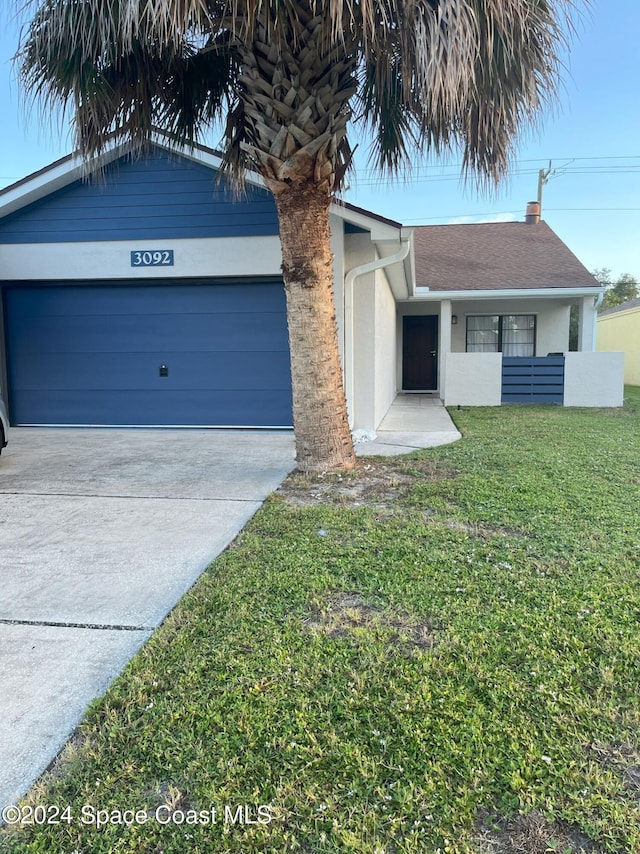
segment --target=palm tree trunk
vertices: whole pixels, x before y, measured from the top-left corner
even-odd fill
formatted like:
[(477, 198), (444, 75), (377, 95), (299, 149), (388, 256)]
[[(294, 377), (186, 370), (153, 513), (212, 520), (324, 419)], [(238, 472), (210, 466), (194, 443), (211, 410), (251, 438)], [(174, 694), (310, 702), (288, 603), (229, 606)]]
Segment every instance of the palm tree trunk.
[(339, 355), (336, 316), (334, 303), (332, 257), (330, 247), (329, 211), (331, 198), (325, 187), (320, 188), (312, 182), (295, 182), (290, 186), (271, 186), (278, 212), (283, 262), (282, 266), (287, 302), (293, 396), (293, 411), (298, 469), (305, 471), (328, 471), (352, 468), (356, 463), (348, 420), (342, 370)]

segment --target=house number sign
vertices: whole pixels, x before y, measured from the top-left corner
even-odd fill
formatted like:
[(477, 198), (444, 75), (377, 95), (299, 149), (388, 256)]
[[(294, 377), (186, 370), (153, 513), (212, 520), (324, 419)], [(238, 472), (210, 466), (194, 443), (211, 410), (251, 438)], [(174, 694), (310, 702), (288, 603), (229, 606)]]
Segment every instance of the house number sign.
[(137, 250), (131, 252), (131, 267), (138, 267), (174, 266), (174, 250)]

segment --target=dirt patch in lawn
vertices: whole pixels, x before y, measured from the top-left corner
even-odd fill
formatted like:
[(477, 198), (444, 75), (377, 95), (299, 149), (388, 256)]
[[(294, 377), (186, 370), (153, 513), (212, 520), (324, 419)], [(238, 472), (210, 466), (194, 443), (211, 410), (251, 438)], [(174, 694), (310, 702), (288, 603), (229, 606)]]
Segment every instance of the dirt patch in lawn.
[(562, 854), (604, 854), (604, 850), (598, 846), (576, 828), (564, 823), (549, 823), (537, 810), (525, 815), (521, 815), (508, 819), (485, 815), (479, 820), (475, 843), (478, 847), (478, 854), (549, 854), (549, 852), (558, 852)]
[(519, 539), (528, 539), (529, 535), (525, 532), (518, 529), (480, 522), (466, 522), (454, 519), (447, 519), (444, 523), (445, 527), (455, 531), (461, 532), (471, 537), (485, 539), (490, 539), (497, 536), (504, 537), (509, 537)]
[(321, 633), (333, 637), (342, 637), (357, 641), (358, 630), (381, 631), (394, 648), (409, 651), (427, 650), (433, 647), (436, 641), (433, 629), (428, 623), (416, 619), (404, 612), (390, 612), (366, 601), (363, 597), (356, 593), (339, 592), (332, 595), (322, 605), (315, 608), (303, 622), (308, 631)]
[(393, 460), (358, 460), (354, 470), (338, 473), (312, 473), (292, 472), (276, 492), (290, 503), (301, 506), (324, 504), (355, 507), (366, 506), (377, 508), (385, 507), (408, 495), (410, 491), (420, 480), (435, 481), (455, 477), (457, 473), (438, 461), (427, 459)]
[(613, 744), (602, 742), (595, 742), (590, 745), (590, 752), (594, 755), (599, 764), (621, 777), (625, 791), (634, 799), (640, 801), (640, 746), (629, 741), (618, 744)]

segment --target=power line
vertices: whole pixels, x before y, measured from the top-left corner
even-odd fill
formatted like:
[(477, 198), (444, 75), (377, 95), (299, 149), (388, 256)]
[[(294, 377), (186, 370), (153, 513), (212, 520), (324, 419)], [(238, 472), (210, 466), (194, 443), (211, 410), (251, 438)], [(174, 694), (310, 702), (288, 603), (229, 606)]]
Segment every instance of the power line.
[[(503, 211), (490, 211), (479, 213), (442, 214), (438, 216), (411, 218), (411, 224), (436, 220), (445, 220), (463, 218), (466, 220), (473, 218), (483, 217), (512, 216), (521, 218), (522, 210), (513, 210)], [(640, 212), (640, 207), (633, 208), (629, 207), (621, 208), (588, 208), (584, 207), (562, 208), (555, 208), (547, 207), (545, 210), (549, 212), (577, 212), (581, 213), (604, 212)], [(472, 221), (459, 224), (474, 224)]]
[[(629, 170), (622, 166), (613, 166), (604, 169), (600, 166), (584, 166), (579, 169), (561, 165), (557, 170), (570, 171), (576, 174), (586, 174), (587, 172), (605, 174), (618, 171), (622, 174), (634, 173), (640, 170), (640, 155), (602, 155), (600, 156), (591, 156), (552, 158), (552, 160), (572, 162), (638, 160), (638, 165)], [(439, 163), (435, 162), (430, 166), (423, 166), (409, 177), (393, 179), (399, 183), (421, 180), (423, 174), (425, 180), (459, 179), (460, 161), (446, 163)], [(517, 168), (517, 164), (537, 164), (549, 158), (536, 158), (518, 159), (513, 162), (515, 167), (508, 174), (520, 176), (538, 173), (539, 168)], [(378, 172), (374, 169), (364, 167), (357, 170), (357, 174), (367, 179), (367, 175), (375, 176)], [(431, 175), (431, 171), (452, 169), (459, 170), (448, 176)], [(24, 175), (7, 175), (0, 176), (0, 180), (20, 180)], [(377, 181), (372, 178), (375, 183), (384, 183), (388, 180), (381, 177)]]
[[(414, 184), (448, 182), (460, 180), (460, 173), (437, 174), (421, 172), (408, 176), (390, 178), (382, 177), (367, 177), (366, 171), (363, 177), (358, 177), (363, 174), (356, 172), (353, 188), (383, 186), (409, 186)], [(627, 175), (640, 173), (640, 157), (638, 166), (582, 167), (575, 168), (568, 166), (560, 166), (555, 172), (559, 175), (569, 174), (576, 175)], [(509, 171), (508, 178), (523, 177), (539, 174), (540, 170), (536, 169), (514, 169)]]

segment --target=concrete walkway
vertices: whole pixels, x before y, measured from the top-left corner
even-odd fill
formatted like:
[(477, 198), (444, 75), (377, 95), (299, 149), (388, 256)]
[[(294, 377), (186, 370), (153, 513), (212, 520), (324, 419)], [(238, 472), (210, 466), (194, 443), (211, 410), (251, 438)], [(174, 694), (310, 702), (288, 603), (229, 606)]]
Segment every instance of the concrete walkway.
[(179, 431), (53, 430), (20, 428), (10, 431), (10, 442), (0, 458), (0, 671), (3, 677), (0, 698), (0, 809), (16, 800), (50, 764), (80, 722), (90, 701), (100, 696), (212, 560), (223, 550), (295, 464), (292, 433)]
[(355, 445), (357, 456), (377, 455), (382, 456), (392, 456), (409, 453), (413, 451), (451, 443), (461, 438), (460, 434), (440, 399), (434, 396), (423, 394), (398, 394), (379, 427), (374, 440), (359, 442)]

